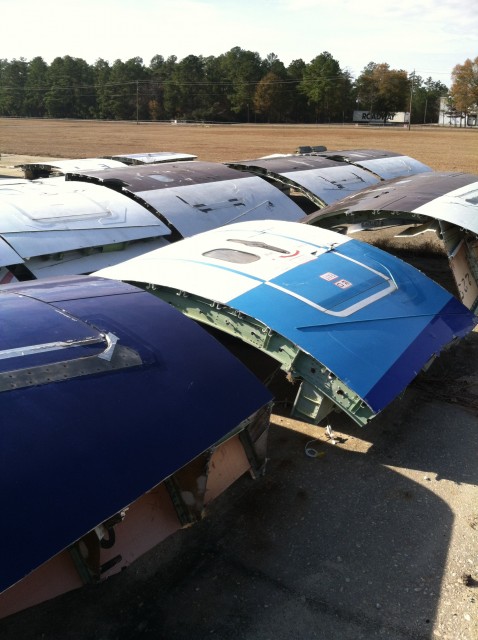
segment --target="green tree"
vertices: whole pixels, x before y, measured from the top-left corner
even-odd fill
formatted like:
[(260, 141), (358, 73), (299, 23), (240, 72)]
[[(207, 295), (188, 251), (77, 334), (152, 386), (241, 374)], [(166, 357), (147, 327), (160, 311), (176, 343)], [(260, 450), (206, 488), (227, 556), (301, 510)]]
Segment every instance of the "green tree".
[(21, 116), (25, 115), (24, 106), (25, 88), (28, 72), (28, 66), (27, 61), (23, 58), (18, 59), (20, 60), (15, 59), (10, 62), (2, 60), (1, 70), (0, 103), (0, 114), (6, 116)]
[(292, 60), (286, 71), (287, 91), (288, 119), (294, 122), (310, 122), (314, 120), (314, 110), (309, 103), (307, 97), (303, 91), (299, 90), (304, 74), (307, 65), (302, 59)]
[(304, 70), (303, 77), (298, 89), (303, 92), (309, 103), (315, 110), (315, 118), (316, 122), (340, 121), (342, 117), (344, 97), (351, 86), (349, 73), (342, 71), (338, 62), (327, 52), (323, 52), (309, 63)]
[(262, 64), (263, 73), (267, 74), (271, 72), (275, 74), (280, 78), (284, 77), (286, 73), (286, 68), (282, 62), (275, 53), (269, 53), (263, 61)]
[(179, 113), (179, 105), (180, 97), (178, 88), (176, 83), (174, 80), (174, 75), (176, 67), (178, 63), (177, 56), (171, 55), (166, 60), (163, 67), (164, 79), (163, 101), (164, 105), (165, 113), (168, 118), (177, 118)]
[(178, 63), (176, 56), (170, 56), (166, 59), (160, 55), (155, 55), (151, 60), (149, 68), (149, 90), (150, 110), (153, 109), (155, 113), (154, 119), (166, 119), (178, 117), (179, 109), (179, 103), (181, 99), (178, 85), (175, 79), (176, 70)]
[(224, 79), (229, 84), (228, 93), (228, 98), (231, 106), (231, 110), (241, 121), (249, 121), (251, 116), (251, 109), (253, 106), (253, 99), (256, 85), (262, 79), (262, 61), (258, 53), (241, 49), (240, 47), (236, 46), (220, 57), (221, 64), (223, 69)]
[(27, 77), (25, 85), (25, 90), (24, 107), (25, 115), (33, 117), (43, 117), (46, 113), (45, 100), (45, 96), (47, 88), (48, 66), (42, 57), (36, 57), (28, 63), (28, 68)]
[(110, 64), (105, 60), (99, 57), (96, 61), (93, 67), (93, 71), (96, 95), (96, 117), (103, 119), (113, 119), (114, 115), (111, 109), (111, 104), (109, 101), (109, 85), (111, 73), (111, 69)]
[(117, 120), (147, 119), (148, 115), (148, 97), (143, 85), (147, 85), (148, 74), (140, 57), (136, 57), (123, 62), (118, 59), (112, 64), (109, 80), (105, 86), (104, 99), (104, 110), (111, 114), (111, 117)]
[(47, 78), (49, 88), (45, 96), (45, 103), (47, 114), (51, 117), (64, 117), (83, 118), (92, 117), (96, 112), (96, 94), (94, 88), (94, 73), (92, 68), (82, 59), (65, 56), (55, 58), (48, 69)]
[(225, 80), (223, 67), (220, 57), (210, 56), (204, 59), (204, 72), (207, 85), (207, 100), (208, 106), (206, 115), (206, 119), (223, 121), (227, 122), (233, 120), (233, 115), (229, 98), (230, 93), (228, 84)]
[(204, 118), (207, 111), (207, 91), (206, 80), (204, 72), (204, 58), (200, 56), (189, 55), (176, 65), (172, 74), (171, 82), (176, 88), (177, 105), (176, 107), (178, 116), (184, 119), (200, 120)]
[(364, 69), (355, 84), (359, 106), (363, 109), (372, 111), (381, 115), (385, 124), (388, 115), (401, 111), (407, 111), (409, 106), (411, 86), (407, 72), (403, 70), (392, 70), (386, 62), (378, 64), (371, 62)]
[(439, 81), (435, 81), (430, 77), (423, 81), (420, 76), (415, 75), (413, 79), (413, 84), (411, 122), (415, 124), (437, 123), (439, 118), (440, 98), (448, 95), (448, 87)]
[(164, 102), (165, 59), (162, 55), (157, 54), (151, 59), (148, 70), (149, 78), (148, 112), (151, 119), (156, 121), (165, 115)]

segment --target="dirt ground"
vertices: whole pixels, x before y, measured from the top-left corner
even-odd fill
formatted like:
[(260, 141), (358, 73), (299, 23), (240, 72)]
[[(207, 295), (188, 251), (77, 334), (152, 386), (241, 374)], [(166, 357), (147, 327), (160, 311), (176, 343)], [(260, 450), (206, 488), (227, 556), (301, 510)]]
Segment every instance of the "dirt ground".
[[(478, 333), (473, 333), (445, 353), (372, 423), (361, 430), (339, 414), (333, 416), (334, 444), (323, 429), (289, 419), (285, 407), (276, 407), (270, 432), (269, 459), (265, 476), (256, 480), (244, 476), (214, 503), (201, 523), (175, 534), (122, 573), (101, 584), (89, 586), (0, 621), (1, 640), (126, 640), (133, 639), (176, 640), (215, 638), (222, 640), (478, 640)], [(24, 156), (79, 158), (118, 153), (168, 150), (194, 153), (199, 159), (220, 161), (258, 157), (275, 152), (293, 152), (301, 144), (325, 144), (329, 149), (380, 148), (406, 153), (439, 170), (478, 172), (478, 135), (475, 131), (426, 129), (399, 130), (334, 127), (203, 127), (109, 123), (77, 123), (0, 120), (1, 160), (7, 171)], [(447, 259), (438, 253), (427, 255), (419, 245), (410, 261), (453, 291)], [(307, 457), (304, 447), (313, 438), (318, 457)]]
[(219, 125), (174, 125), (167, 123), (149, 123), (18, 119), (0, 118), (0, 161), (7, 165), (9, 154), (64, 158), (82, 158), (129, 153), (175, 151), (197, 155), (200, 160), (221, 162), (256, 158), (273, 153), (293, 153), (301, 145), (325, 145), (329, 150), (370, 148), (390, 150), (409, 155), (439, 171), (462, 171), (478, 174), (478, 130), (436, 127), (391, 128), (387, 127), (337, 126)]

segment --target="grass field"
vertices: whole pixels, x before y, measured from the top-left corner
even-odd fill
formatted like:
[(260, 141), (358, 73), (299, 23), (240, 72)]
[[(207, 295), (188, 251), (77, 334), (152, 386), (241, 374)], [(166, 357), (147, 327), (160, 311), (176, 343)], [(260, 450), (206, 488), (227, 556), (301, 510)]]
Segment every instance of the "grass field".
[(60, 158), (83, 158), (128, 153), (174, 151), (195, 154), (199, 160), (221, 162), (256, 158), (273, 153), (293, 153), (301, 145), (323, 145), (330, 149), (384, 149), (409, 155), (439, 171), (461, 171), (478, 174), (478, 130), (454, 128), (443, 128), (438, 126), (403, 128), (354, 126), (297, 125), (203, 125), (156, 123), (17, 119), (0, 118), (0, 154), (12, 154)]

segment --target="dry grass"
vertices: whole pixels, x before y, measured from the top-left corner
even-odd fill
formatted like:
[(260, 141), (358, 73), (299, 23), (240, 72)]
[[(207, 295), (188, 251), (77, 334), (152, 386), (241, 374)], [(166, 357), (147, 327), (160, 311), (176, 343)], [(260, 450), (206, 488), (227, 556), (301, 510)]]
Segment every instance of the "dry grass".
[(150, 123), (13, 119), (0, 118), (0, 153), (51, 157), (76, 158), (95, 157), (122, 153), (174, 151), (196, 154), (200, 160), (220, 162), (255, 158), (273, 153), (292, 153), (301, 145), (324, 145), (329, 149), (351, 149), (370, 148), (385, 149), (409, 155), (440, 171), (461, 171), (478, 174), (478, 130), (435, 127), (394, 128), (382, 127), (303, 125), (172, 125), (168, 123)]

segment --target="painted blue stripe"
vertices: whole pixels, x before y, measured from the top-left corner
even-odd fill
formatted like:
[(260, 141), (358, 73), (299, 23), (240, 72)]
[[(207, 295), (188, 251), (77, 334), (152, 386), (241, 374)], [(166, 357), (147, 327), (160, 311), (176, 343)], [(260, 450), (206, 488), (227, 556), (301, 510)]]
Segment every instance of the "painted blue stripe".
[[(464, 334), (474, 326), (475, 319), (472, 313), (443, 289), (411, 266), (371, 246), (352, 241), (339, 248), (348, 255), (373, 266), (385, 273), (392, 273), (399, 289), (345, 318), (335, 317), (308, 306), (296, 299), (264, 284), (229, 301), (229, 305), (261, 321), (278, 333), (285, 336), (326, 366), (370, 404), (374, 412), (383, 409), (392, 398), (399, 394), (430, 357), (452, 339), (454, 332)], [(310, 285), (309, 299), (316, 293), (316, 279), (305, 279), (301, 287), (304, 293)], [(316, 268), (320, 272), (321, 257), (313, 264), (303, 265), (311, 269)], [(418, 343), (423, 345), (415, 359), (410, 355)]]

